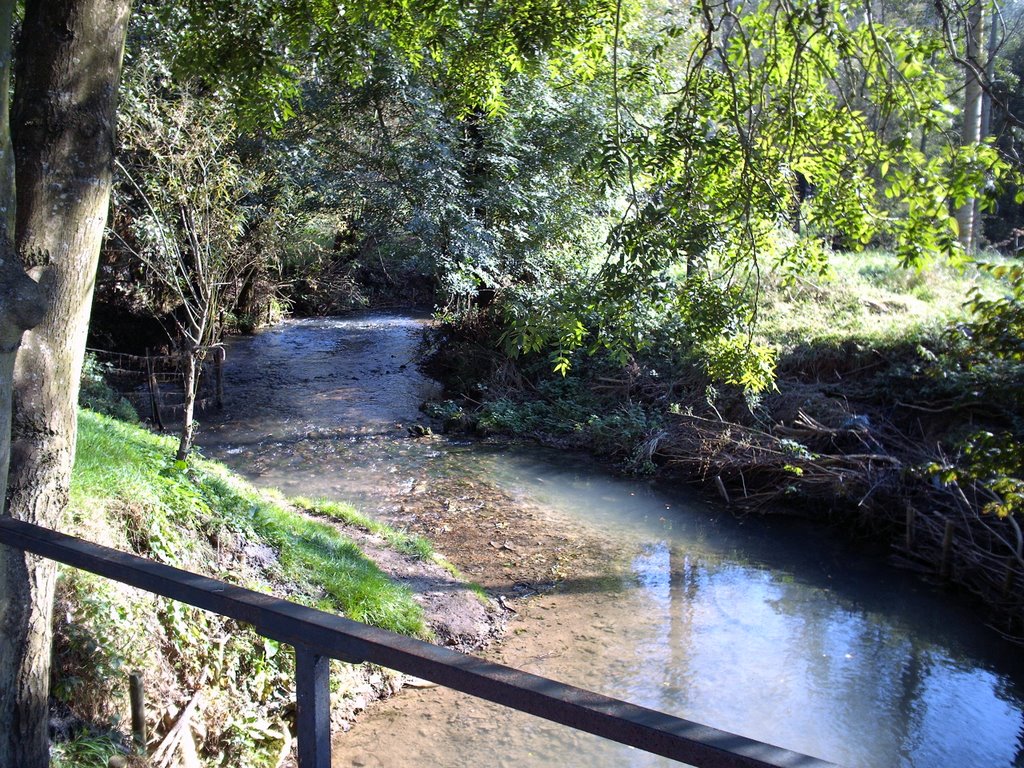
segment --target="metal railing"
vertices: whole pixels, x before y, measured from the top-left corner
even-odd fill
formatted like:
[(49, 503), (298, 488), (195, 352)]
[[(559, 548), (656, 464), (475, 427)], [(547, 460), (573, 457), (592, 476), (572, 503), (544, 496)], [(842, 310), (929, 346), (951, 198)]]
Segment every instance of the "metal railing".
[(0, 543), (252, 625), (259, 634), (294, 647), (296, 655), (297, 745), (299, 768), (329, 768), (331, 764), (329, 678), (329, 658), (355, 663), (366, 661), (648, 752), (701, 768), (825, 768), (834, 764), (471, 656), (109, 548), (22, 521), (0, 518)]

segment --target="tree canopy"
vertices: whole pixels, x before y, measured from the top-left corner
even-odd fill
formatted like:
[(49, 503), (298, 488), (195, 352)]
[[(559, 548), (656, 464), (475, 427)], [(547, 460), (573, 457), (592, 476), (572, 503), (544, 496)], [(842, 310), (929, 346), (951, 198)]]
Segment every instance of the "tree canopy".
[[(763, 0), (746, 4), (731, 0), (393, 0), (341, 3), (325, 0), (193, 0), (141, 3), (132, 16), (115, 159), (112, 118), (127, 4), (105, 37), (100, 6), (90, 0), (26, 4), (16, 87), (17, 233), (8, 220), (2, 267), (25, 292), (2, 294), (4, 386), (21, 418), (13, 514), (55, 522), (66, 490), (74, 441), (73, 407), (99, 240), (114, 160), (119, 170), (99, 289), (101, 299), (145, 308), (167, 326), (171, 343), (195, 356), (215, 342), (223, 325), (245, 326), (282, 305), (333, 311), (366, 300), (372, 281), (395, 293), (421, 285), (442, 318), (475, 329), (508, 359), (539, 358), (560, 376), (597, 357), (625, 367), (650, 350), (649, 376), (687, 365), (753, 396), (773, 387), (776, 345), (754, 341), (764, 279), (769, 272), (791, 281), (826, 272), (831, 253), (880, 246), (894, 251), (909, 270), (969, 261), (981, 245), (1019, 251), (1021, 58), (1019, 12), (992, 0), (897, 4), (884, 0)], [(1004, 297), (968, 296), (971, 320), (962, 330), (986, 365), (1019, 365), (1024, 282), (1015, 263), (985, 269), (1006, 282)], [(988, 481), (1004, 515), (1020, 506), (1020, 444), (980, 435), (969, 440), (970, 468), (937, 467), (934, 471)], [(103, 55), (80, 57), (83, 72), (58, 71), (56, 51), (77, 42), (53, 38), (52, 30), (75, 22)], [(50, 312), (19, 353), (20, 375), (11, 372), (16, 348), (39, 308), (28, 272), (43, 279)], [(51, 197), (68, 178), (75, 185), (99, 178), (86, 210)], [(76, 93), (66, 120), (59, 97)], [(11, 214), (15, 187), (3, 187)]]

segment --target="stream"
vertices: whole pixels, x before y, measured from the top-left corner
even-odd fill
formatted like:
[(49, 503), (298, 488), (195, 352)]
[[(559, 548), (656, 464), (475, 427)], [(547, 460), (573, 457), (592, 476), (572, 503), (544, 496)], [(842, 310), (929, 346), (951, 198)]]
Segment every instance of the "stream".
[[(937, 588), (842, 544), (840, 535), (785, 517), (740, 520), (684, 489), (612, 476), (580, 457), (536, 448), (500, 446), (441, 438), (411, 439), (407, 426), (424, 420), (417, 406), (438, 389), (414, 364), (425, 318), (404, 314), (367, 313), (338, 318), (292, 321), (230, 343), (227, 356), (225, 411), (201, 424), (201, 449), (258, 483), (291, 495), (328, 496), (351, 501), (366, 513), (409, 527), (430, 528), (420, 511), (403, 501), (423, 489), (454, 482), (493, 487), (551, 529), (603, 542), (602, 569), (573, 572), (552, 561), (551, 578), (565, 576), (557, 589), (522, 603), (506, 637), (487, 654), (502, 663), (854, 768), (956, 766), (1024, 766), (1024, 654), (982, 626), (977, 616)], [(376, 707), (335, 744), (334, 766), (659, 766), (676, 764), (443, 689), (412, 690)], [(444, 552), (461, 567), (458, 552)]]

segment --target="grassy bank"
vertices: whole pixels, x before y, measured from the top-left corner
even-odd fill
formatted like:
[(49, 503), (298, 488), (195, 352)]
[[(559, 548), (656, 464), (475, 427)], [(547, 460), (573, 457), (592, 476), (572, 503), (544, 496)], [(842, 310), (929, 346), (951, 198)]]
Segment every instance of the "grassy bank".
[[(259, 492), (217, 463), (196, 458), (187, 467), (173, 462), (174, 440), (84, 409), (79, 416), (79, 442), (66, 530), (93, 541), (406, 634), (427, 638), (422, 611), (408, 590), (392, 581), (329, 521), (333, 518), (374, 534), (398, 550), (421, 557), (433, 556), (428, 542), (381, 527), (346, 505), (305, 500), (295, 505), (277, 495)], [(102, 766), (122, 743), (127, 711), (127, 672), (144, 669), (150, 732), (158, 741), (190, 701), (197, 700), (191, 730), (199, 757), (213, 765), (276, 766), (291, 740), (294, 694), (293, 655), (243, 625), (73, 569), (63, 569), (58, 583), (54, 695), (63, 716), (66, 741), (54, 747), (54, 764), (60, 768)], [(346, 718), (395, 684), (383, 670), (334, 663), (332, 697), (337, 717)]]
[(996, 514), (1000, 478), (1008, 478), (1011, 489), (1021, 473), (1010, 452), (1024, 437), (1024, 363), (1011, 357), (991, 354), (979, 347), (964, 301), (975, 289), (993, 297), (1005, 291), (998, 278), (983, 272), (936, 266), (920, 271), (902, 269), (890, 254), (837, 254), (828, 273), (812, 277), (767, 277), (762, 283), (754, 342), (773, 346), (777, 356), (777, 390), (755, 395), (709, 380), (699, 362), (655, 342), (622, 364), (606, 357), (577, 354), (567, 377), (556, 376), (547, 357), (510, 359), (497, 351), (498, 324), (484, 315), (445, 330), (434, 357), (434, 370), (448, 382), (450, 399), (430, 409), (448, 428), (512, 434), (604, 454), (630, 472), (665, 474), (699, 482), (740, 512), (800, 514), (833, 521), (892, 545), (894, 557), (907, 566), (978, 593), (991, 618), (1010, 634), (1024, 636), (1022, 537), (1013, 517)]

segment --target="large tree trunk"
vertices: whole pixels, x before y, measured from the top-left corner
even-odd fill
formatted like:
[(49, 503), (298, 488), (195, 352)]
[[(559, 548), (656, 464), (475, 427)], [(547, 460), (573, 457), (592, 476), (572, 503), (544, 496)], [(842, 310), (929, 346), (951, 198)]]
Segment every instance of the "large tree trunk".
[[(25, 334), (15, 367), (13, 420), (8, 497), (9, 515), (46, 526), (59, 526), (66, 505), (76, 437), (76, 405), (94, 277), (108, 209), (114, 142), (116, 96), (131, 0), (27, 0), (22, 45), (18, 53), (13, 127), (17, 184), (16, 244), (19, 255), (43, 289), (48, 308), (41, 324)], [(0, 768), (35, 768), (49, 765), (47, 714), (49, 689), (52, 602), (56, 565), (0, 547)]]
[[(37, 285), (25, 273), (15, 248), (15, 164), (10, 132), (10, 83), (12, 52), (12, 23), (14, 0), (1, 0), (0, 5), (0, 207), (2, 211), (0, 218), (0, 514), (4, 514), (10, 453), (13, 380), (16, 356), (24, 331), (40, 322), (45, 308)], [(0, 702), (0, 767), (20, 765), (19, 756), (11, 751), (9, 737), (19, 734), (17, 722), (12, 719), (17, 689), (10, 684), (17, 656), (12, 646), (23, 632), (27, 616), (21, 605), (8, 600), (8, 580), (0, 576)], [(13, 558), (9, 568), (6, 558), (11, 554), (0, 546), (0, 575), (18, 566), (18, 558)], [(24, 581), (28, 575), (17, 574)]]
[(10, 130), (10, 92), (12, 49), (12, 25), (15, 0), (0, 0), (0, 515), (5, 505), (9, 459), (14, 367), (23, 332), (41, 322), (45, 307), (38, 285), (26, 275), (15, 248), (15, 165)]

